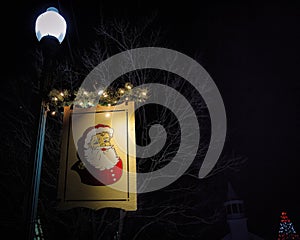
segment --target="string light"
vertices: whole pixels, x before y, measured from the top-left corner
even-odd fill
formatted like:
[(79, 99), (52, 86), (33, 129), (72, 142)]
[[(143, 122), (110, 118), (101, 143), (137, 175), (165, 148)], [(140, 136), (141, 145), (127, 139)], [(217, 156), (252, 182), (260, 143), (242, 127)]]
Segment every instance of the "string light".
[(300, 238), (298, 234), (297, 234), (291, 221), (288, 217), (286, 212), (282, 212), (281, 215), (281, 219), (280, 223), (278, 236), (278, 240), (283, 240), (292, 239), (299, 240)]
[[(104, 106), (111, 106), (122, 102), (122, 96), (125, 101), (131, 101), (142, 102), (146, 100), (147, 96), (147, 92), (148, 90), (144, 88), (136, 87), (133, 90), (133, 85), (130, 83), (125, 83), (124, 86), (119, 88), (115, 91), (112, 89), (105, 91), (103, 89), (99, 89), (98, 92), (90, 91), (80, 88), (76, 91), (72, 92), (72, 94), (67, 90), (62, 90), (52, 89), (49, 94), (49, 103), (48, 101), (49, 106), (56, 109), (56, 113), (63, 112), (58, 109), (74, 104), (82, 108), (88, 108), (94, 106), (98, 104)], [(74, 102), (73, 96), (79, 102)], [(94, 101), (98, 98), (98, 102)], [(53, 113), (51, 112), (52, 115), (56, 115)]]
[(107, 118), (111, 116), (111, 114), (110, 113), (106, 113), (105, 116)]
[(130, 83), (126, 83), (125, 86), (125, 88), (130, 89), (128, 90), (132, 89), (133, 85)]

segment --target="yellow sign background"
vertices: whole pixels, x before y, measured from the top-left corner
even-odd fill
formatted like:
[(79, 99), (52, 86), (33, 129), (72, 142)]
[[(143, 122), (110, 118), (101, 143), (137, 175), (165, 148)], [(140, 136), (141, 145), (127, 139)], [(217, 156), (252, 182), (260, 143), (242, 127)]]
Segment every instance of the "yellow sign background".
[[(85, 207), (93, 209), (97, 209), (109, 207), (114, 208), (120, 208), (129, 211), (133, 211), (137, 209), (136, 184), (136, 179), (135, 174), (129, 174), (127, 172), (136, 173), (135, 142), (135, 129), (134, 106), (134, 102), (126, 102), (116, 106), (105, 107), (107, 106), (97, 106), (96, 113), (94, 109), (76, 109), (76, 113), (69, 107), (65, 107), (64, 111), (63, 128), (63, 133), (60, 164), (58, 195), (60, 209), (66, 209), (76, 207)], [(82, 183), (79, 174), (75, 171), (71, 169), (78, 159), (76, 146), (77, 142), (72, 133), (72, 119), (76, 121), (76, 130), (81, 136), (87, 128), (100, 124), (109, 125), (114, 131), (111, 142), (122, 161), (123, 165), (123, 173), (119, 181), (113, 183), (114, 187), (104, 186), (93, 186)], [(117, 190), (122, 189), (123, 191)]]

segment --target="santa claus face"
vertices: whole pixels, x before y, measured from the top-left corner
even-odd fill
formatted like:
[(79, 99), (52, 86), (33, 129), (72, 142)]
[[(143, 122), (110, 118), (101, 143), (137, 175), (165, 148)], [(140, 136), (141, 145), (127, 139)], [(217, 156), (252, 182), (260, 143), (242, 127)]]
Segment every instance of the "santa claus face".
[[(87, 183), (91, 172), (93, 178), (99, 181), (96, 185), (99, 186), (112, 184), (116, 182), (121, 178), (123, 169), (123, 164), (121, 159), (118, 155), (114, 147), (111, 143), (111, 139), (113, 136), (113, 129), (105, 125), (100, 124), (93, 128), (91, 127), (87, 129), (78, 143), (79, 147), (78, 150), (80, 151), (78, 155), (83, 166), (78, 165), (78, 161), (75, 165), (79, 172), (85, 171), (84, 172)], [(95, 185), (94, 180), (90, 180), (92, 181), (91, 185)], [(85, 145), (81, 146), (82, 142)]]
[(106, 132), (103, 132), (99, 133), (95, 134), (97, 135), (92, 136), (89, 144), (89, 147), (84, 150), (84, 152), (85, 160), (91, 165), (97, 169), (102, 170), (109, 169), (115, 166), (118, 161), (120, 160), (114, 148), (110, 143), (111, 135), (108, 135), (110, 134)]
[(109, 133), (107, 132), (103, 132), (99, 133), (95, 135), (91, 138), (90, 145), (92, 149), (94, 149), (98, 147), (102, 147), (111, 146), (110, 140), (111, 138)]

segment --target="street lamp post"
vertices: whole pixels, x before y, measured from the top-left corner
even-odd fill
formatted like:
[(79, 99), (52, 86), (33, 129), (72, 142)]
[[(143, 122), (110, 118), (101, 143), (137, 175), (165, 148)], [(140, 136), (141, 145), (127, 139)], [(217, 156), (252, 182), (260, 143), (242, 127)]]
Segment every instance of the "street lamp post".
[(33, 240), (34, 236), (35, 225), (37, 218), (37, 213), (39, 190), (41, 174), (43, 152), (44, 146), (45, 128), (46, 126), (47, 112), (45, 99), (51, 86), (51, 80), (49, 77), (49, 73), (52, 63), (52, 58), (55, 54), (58, 46), (64, 39), (66, 34), (67, 25), (65, 20), (59, 13), (57, 9), (53, 7), (50, 7), (36, 19), (35, 28), (36, 36), (42, 47), (45, 62), (43, 68), (41, 77), (39, 81), (39, 87), (37, 95), (35, 97), (34, 102), (36, 105), (35, 114), (36, 112), (35, 136), (33, 140), (31, 158), (33, 161), (33, 167), (31, 170), (31, 176), (30, 189), (28, 193), (27, 204), (28, 202), (26, 221), (26, 238), (29, 240)]

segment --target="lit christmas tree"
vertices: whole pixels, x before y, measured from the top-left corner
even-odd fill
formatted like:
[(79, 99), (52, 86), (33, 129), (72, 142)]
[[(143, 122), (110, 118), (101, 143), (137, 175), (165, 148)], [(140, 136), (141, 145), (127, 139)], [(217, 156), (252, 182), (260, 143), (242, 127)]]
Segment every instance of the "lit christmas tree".
[(294, 228), (293, 224), (289, 218), (288, 217), (286, 212), (282, 212), (281, 215), (281, 219), (279, 229), (278, 240), (300, 240), (300, 238), (298, 234), (296, 232)]

